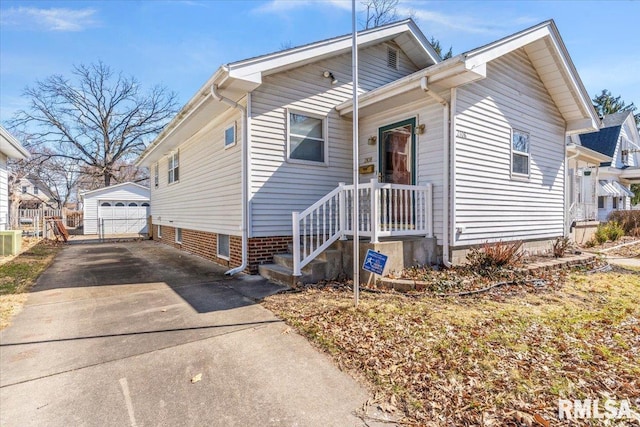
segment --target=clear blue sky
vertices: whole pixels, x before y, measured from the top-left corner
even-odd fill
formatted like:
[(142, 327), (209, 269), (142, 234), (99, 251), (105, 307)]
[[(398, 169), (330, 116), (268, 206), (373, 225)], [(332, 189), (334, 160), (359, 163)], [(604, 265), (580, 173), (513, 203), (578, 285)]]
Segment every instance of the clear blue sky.
[[(279, 50), (286, 45), (293, 46), (349, 33), (351, 29), (351, 1), (321, 1), (285, 0), (253, 1), (175, 0), (137, 1), (20, 1), (0, 0), (0, 121), (6, 122), (16, 110), (25, 106), (27, 100), (20, 96), (24, 87), (53, 74), (69, 75), (73, 65), (101, 60), (115, 69), (136, 77), (146, 86), (161, 83), (177, 93), (180, 104), (184, 104), (221, 64)], [(640, 107), (640, 53), (639, 49), (640, 1), (418, 1), (400, 0), (401, 13), (412, 10), (418, 24), (427, 37), (434, 36), (446, 47), (452, 46), (455, 54), (477, 47), (551, 18), (555, 21), (590, 96), (605, 88)]]

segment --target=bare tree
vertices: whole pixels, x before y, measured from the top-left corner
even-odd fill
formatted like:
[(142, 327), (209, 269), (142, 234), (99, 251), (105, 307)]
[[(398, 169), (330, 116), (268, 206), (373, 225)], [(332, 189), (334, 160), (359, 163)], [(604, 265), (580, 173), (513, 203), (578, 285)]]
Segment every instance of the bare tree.
[(103, 62), (97, 64), (75, 66), (72, 73), (75, 81), (69, 80), (60, 75), (54, 75), (25, 90), (24, 95), (31, 100), (28, 110), (19, 111), (12, 123), (13, 128), (29, 128), (33, 141), (33, 151), (38, 157), (65, 159), (80, 168), (88, 168), (98, 175), (105, 186), (109, 186), (116, 176), (121, 165), (130, 162), (141, 153), (153, 137), (159, 133), (176, 111), (176, 95), (161, 86), (155, 86), (147, 93), (142, 93), (139, 83), (132, 77), (125, 77), (120, 73), (116, 74)]
[(395, 21), (399, 19), (398, 6), (399, 0), (367, 0), (362, 2), (366, 12), (365, 20), (363, 24), (364, 29), (372, 28), (386, 24)]

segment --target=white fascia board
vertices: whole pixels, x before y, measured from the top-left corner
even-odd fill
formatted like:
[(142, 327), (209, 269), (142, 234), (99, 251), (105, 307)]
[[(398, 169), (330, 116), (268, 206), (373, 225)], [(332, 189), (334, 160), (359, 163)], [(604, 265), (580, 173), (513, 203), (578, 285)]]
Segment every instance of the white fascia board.
[[(363, 108), (387, 99), (410, 91), (420, 87), (420, 82), (423, 77), (427, 77), (429, 84), (436, 86), (440, 89), (444, 89), (455, 86), (448, 86), (447, 84), (449, 79), (463, 76), (464, 84), (474, 81), (482, 79), (486, 77), (486, 64), (475, 65), (471, 69), (464, 61), (464, 57), (460, 55), (424, 69), (359, 96), (359, 108)], [(337, 106), (336, 109), (340, 115), (345, 116), (353, 113), (353, 100), (348, 100)]]
[(139, 188), (145, 191), (149, 192), (151, 188), (132, 182), (126, 182), (118, 184), (89, 191), (84, 191), (83, 194), (85, 196), (99, 194), (99, 193), (109, 191), (123, 187), (130, 186), (134, 186)]
[(216, 71), (207, 81), (192, 97), (156, 137), (138, 158), (134, 164), (139, 167), (142, 166), (147, 167), (151, 166), (151, 162), (147, 161), (150, 155), (186, 120), (210, 95), (210, 89), (211, 85), (223, 82), (228, 78), (228, 71), (225, 66), (221, 66)]
[(593, 150), (586, 147), (574, 144), (569, 144), (571, 145), (567, 145), (567, 151), (571, 153), (577, 153), (579, 159), (587, 160), (595, 163), (599, 163), (608, 162), (612, 161), (612, 157), (606, 155)]
[(14, 136), (7, 131), (4, 127), (0, 126), (0, 152), (4, 153), (8, 157), (14, 159), (21, 160), (30, 157), (30, 153)]
[[(260, 84), (264, 76), (296, 67), (328, 57), (352, 51), (352, 35), (343, 36), (271, 54), (229, 64), (228, 68), (230, 77), (249, 81)], [(360, 48), (379, 42), (392, 39), (396, 36), (403, 33), (409, 33), (431, 59), (435, 63), (440, 62), (437, 55), (425, 37), (411, 20), (407, 20), (384, 27), (358, 32), (358, 44)]]
[(583, 118), (579, 119), (573, 120), (566, 122), (565, 131), (567, 135), (582, 134), (596, 131), (599, 129), (597, 123), (591, 118)]

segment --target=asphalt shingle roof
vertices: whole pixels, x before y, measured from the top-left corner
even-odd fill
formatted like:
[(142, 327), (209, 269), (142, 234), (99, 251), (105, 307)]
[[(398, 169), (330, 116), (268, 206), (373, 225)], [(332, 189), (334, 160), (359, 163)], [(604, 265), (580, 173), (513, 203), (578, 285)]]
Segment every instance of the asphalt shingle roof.
[(603, 128), (599, 131), (580, 135), (580, 141), (582, 146), (606, 155), (612, 157), (613, 157), (621, 130), (621, 125), (620, 125)]

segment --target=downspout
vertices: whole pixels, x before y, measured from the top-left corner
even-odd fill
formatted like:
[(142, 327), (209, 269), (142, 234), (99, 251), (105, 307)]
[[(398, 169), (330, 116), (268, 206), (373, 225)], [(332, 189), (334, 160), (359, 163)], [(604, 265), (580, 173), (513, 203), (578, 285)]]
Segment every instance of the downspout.
[(242, 160), (241, 183), (242, 210), (241, 221), (242, 243), (242, 262), (240, 266), (231, 269), (225, 272), (226, 275), (233, 275), (245, 270), (247, 266), (247, 250), (248, 244), (247, 225), (248, 221), (247, 200), (247, 180), (248, 165), (247, 156), (248, 133), (247, 124), (248, 120), (247, 115), (247, 109), (243, 106), (232, 100), (223, 96), (219, 93), (217, 84), (212, 84), (210, 91), (213, 98), (220, 102), (223, 102), (241, 111), (242, 115), (242, 133), (241, 156)]
[(453, 266), (449, 259), (450, 239), (449, 230), (450, 200), (450, 188), (450, 141), (451, 137), (450, 132), (450, 105), (445, 99), (435, 92), (431, 91), (428, 86), (427, 77), (425, 76), (420, 79), (420, 86), (423, 91), (443, 106), (443, 188), (443, 226), (442, 230), (443, 236), (443, 256), (442, 263), (447, 267)]

